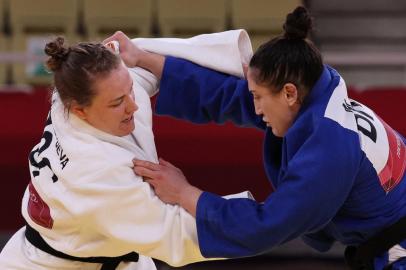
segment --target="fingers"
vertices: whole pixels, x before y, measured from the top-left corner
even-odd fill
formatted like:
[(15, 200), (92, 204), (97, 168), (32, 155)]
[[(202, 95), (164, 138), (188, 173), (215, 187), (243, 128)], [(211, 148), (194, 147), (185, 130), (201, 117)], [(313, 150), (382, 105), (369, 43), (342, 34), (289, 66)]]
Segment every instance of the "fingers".
[(121, 31), (116, 31), (113, 35), (109, 37), (104, 40), (103, 40), (102, 44), (105, 44), (111, 41), (115, 40), (119, 42), (120, 43), (125, 40), (129, 38)]
[(144, 177), (147, 182), (150, 182), (152, 179), (159, 178), (160, 174), (160, 172), (151, 170), (146, 168), (142, 167), (135, 166), (133, 170), (138, 175)]
[(151, 162), (143, 160), (141, 160), (133, 159), (133, 162), (134, 166), (141, 167), (151, 170), (156, 171), (161, 170), (161, 166), (158, 164)]
[(178, 168), (174, 166), (174, 165), (167, 161), (162, 158), (159, 158), (159, 164), (169, 167), (176, 168), (176, 169)]
[(159, 158), (159, 163), (163, 166), (171, 169), (177, 172), (178, 173), (183, 175), (182, 169), (181, 171), (178, 167), (177, 167), (171, 163), (167, 161), (162, 158)]
[(138, 175), (148, 178), (149, 179), (144, 179), (148, 182), (149, 182), (153, 179), (155, 179), (160, 178), (161, 172), (161, 165), (150, 162), (149, 161), (139, 160), (134, 159), (133, 161), (134, 167), (134, 172)]
[(178, 177), (184, 177), (182, 171), (173, 165), (169, 162), (161, 158), (159, 160), (159, 164), (154, 163), (149, 161), (133, 159), (134, 168), (134, 172), (139, 175), (144, 177), (151, 178), (144, 180), (152, 184), (151, 181), (159, 181), (163, 180), (166, 176), (171, 175), (175, 175)]
[(154, 190), (155, 190), (156, 186), (156, 180), (155, 182), (152, 178), (144, 177), (144, 182), (146, 182), (151, 185)]
[(102, 41), (102, 44), (105, 44), (114, 40), (117, 40), (117, 36), (119, 35), (118, 32), (120, 31), (115, 32), (112, 36), (111, 36)]
[(109, 42), (103, 45), (106, 47), (111, 50), (114, 54), (119, 54), (120, 52), (119, 46), (119, 42), (114, 40), (114, 41)]

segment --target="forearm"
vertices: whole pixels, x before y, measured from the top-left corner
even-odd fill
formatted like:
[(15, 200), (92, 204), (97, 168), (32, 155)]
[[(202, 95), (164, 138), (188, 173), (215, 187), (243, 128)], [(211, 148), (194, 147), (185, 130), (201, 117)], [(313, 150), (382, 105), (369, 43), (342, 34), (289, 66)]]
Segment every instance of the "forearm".
[(168, 56), (165, 61), (164, 68), (160, 84), (160, 93), (157, 99), (155, 110), (159, 114), (170, 115), (176, 118), (187, 120), (196, 123), (207, 123), (213, 121), (217, 123), (223, 123), (228, 120), (233, 121), (236, 125), (251, 126), (257, 126), (264, 127), (262, 118), (256, 115), (250, 92), (248, 90), (247, 82), (236, 77), (211, 70), (197, 65), (188, 61)]
[(163, 69), (165, 61), (165, 56), (149, 52), (143, 52), (140, 56), (140, 57), (137, 63), (137, 66), (141, 67), (148, 70), (152, 73), (159, 79), (161, 79)]

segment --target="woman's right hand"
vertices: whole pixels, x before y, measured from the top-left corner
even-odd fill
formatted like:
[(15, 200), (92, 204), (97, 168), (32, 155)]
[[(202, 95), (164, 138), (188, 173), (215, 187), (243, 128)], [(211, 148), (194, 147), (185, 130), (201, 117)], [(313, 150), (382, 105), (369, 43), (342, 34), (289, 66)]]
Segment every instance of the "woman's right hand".
[(145, 52), (145, 51), (139, 48), (131, 41), (127, 35), (126, 35), (121, 31), (117, 31), (111, 36), (104, 40), (102, 43), (105, 44), (111, 41), (117, 41), (119, 44), (120, 57), (129, 68), (134, 67), (138, 65), (140, 60), (140, 59)]

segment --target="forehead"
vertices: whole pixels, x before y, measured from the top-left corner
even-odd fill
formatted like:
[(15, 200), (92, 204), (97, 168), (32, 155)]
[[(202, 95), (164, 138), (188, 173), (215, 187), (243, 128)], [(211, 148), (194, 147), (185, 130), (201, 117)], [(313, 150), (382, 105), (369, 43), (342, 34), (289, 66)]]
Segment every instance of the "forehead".
[(248, 85), (250, 91), (255, 91), (256, 93), (270, 90), (269, 87), (266, 86), (262, 84), (258, 84), (257, 80), (257, 76), (259, 71), (255, 68), (249, 68), (247, 73), (247, 77)]
[(103, 76), (97, 77), (94, 83), (94, 87), (97, 95), (106, 95), (110, 96), (121, 95), (124, 93), (128, 92), (129, 88), (131, 88), (132, 80), (128, 70), (125, 66), (121, 65), (117, 68), (112, 70), (107, 74)]
[(256, 68), (249, 68), (247, 74), (247, 78), (249, 90), (256, 93), (256, 94), (265, 95), (273, 95), (280, 94), (282, 90), (278, 88), (274, 85), (266, 82), (258, 82), (259, 70)]
[(247, 79), (249, 83), (250, 84), (255, 85), (259, 85), (258, 82), (259, 70), (256, 68), (249, 67), (247, 73)]

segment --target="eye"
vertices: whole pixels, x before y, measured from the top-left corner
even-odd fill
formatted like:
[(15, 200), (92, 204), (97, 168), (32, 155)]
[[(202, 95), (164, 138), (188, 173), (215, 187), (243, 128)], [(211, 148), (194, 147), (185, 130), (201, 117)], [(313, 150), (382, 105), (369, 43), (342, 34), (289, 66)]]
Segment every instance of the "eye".
[(260, 99), (260, 95), (259, 97), (255, 92), (250, 91), (251, 95), (252, 95), (254, 100), (259, 100)]
[(114, 108), (120, 106), (123, 102), (122, 98), (119, 102), (115, 103), (110, 105), (109, 107), (113, 107)]

